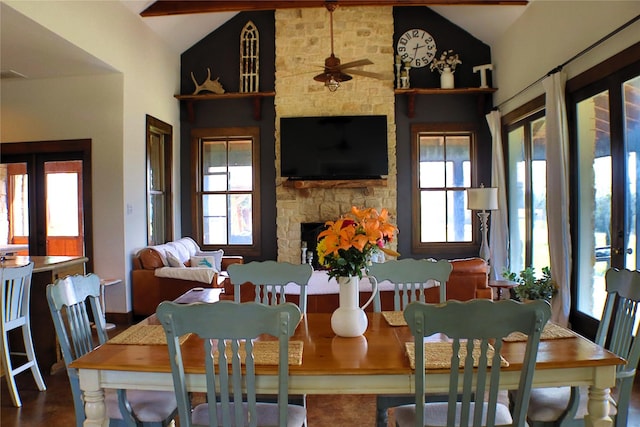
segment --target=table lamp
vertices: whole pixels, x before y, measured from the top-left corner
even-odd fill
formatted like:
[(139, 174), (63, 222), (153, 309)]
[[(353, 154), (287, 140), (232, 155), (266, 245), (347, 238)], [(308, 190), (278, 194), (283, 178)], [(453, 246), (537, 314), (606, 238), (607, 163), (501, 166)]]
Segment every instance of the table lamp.
[(482, 238), (479, 256), (489, 263), (491, 255), (487, 237), (488, 229), (488, 218), (491, 213), (486, 211), (497, 210), (498, 208), (498, 189), (494, 187), (485, 187), (482, 183), (479, 188), (470, 188), (466, 190), (467, 194), (467, 209), (479, 211), (477, 214), (480, 219), (481, 223)]

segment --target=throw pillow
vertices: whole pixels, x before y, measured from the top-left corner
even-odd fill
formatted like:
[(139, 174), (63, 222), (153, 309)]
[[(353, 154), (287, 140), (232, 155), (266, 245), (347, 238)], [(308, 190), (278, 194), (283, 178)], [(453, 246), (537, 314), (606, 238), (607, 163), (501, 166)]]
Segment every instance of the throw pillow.
[(175, 267), (184, 268), (185, 266), (175, 255), (168, 251), (166, 253), (167, 261), (170, 267)]
[(215, 271), (219, 271), (215, 265), (215, 260), (213, 256), (192, 256), (190, 261), (190, 265), (193, 269), (193, 267), (204, 268), (202, 267), (214, 269)]
[(213, 256), (215, 261), (214, 267), (218, 272), (222, 271), (222, 269), (221, 264), (224, 251), (220, 249), (216, 251), (200, 251), (195, 255), (200, 256)]

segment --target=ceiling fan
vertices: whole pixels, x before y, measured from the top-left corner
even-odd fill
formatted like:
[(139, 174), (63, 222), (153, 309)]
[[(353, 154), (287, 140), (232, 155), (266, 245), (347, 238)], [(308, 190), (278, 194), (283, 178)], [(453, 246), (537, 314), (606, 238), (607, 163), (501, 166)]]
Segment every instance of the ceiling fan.
[[(352, 79), (350, 74), (381, 79), (385, 78), (381, 74), (354, 69), (351, 69), (355, 67), (374, 64), (368, 59), (362, 59), (341, 64), (340, 59), (334, 55), (333, 22), (333, 12), (338, 6), (337, 1), (328, 1), (324, 3), (329, 12), (330, 18), (331, 52), (330, 56), (325, 59), (324, 67), (324, 71), (314, 77), (314, 80), (321, 82), (332, 92), (336, 91), (342, 82), (348, 81)], [(344, 70), (349, 70), (347, 75)]]

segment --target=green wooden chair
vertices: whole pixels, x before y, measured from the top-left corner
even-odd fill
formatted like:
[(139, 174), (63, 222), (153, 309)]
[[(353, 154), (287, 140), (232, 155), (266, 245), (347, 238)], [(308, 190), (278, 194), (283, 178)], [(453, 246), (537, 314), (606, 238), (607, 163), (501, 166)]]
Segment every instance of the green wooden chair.
[[(404, 259), (402, 260), (390, 260), (383, 263), (374, 263), (370, 266), (368, 275), (371, 280), (378, 282), (387, 280), (394, 285), (394, 311), (402, 311), (410, 302), (417, 301), (425, 302), (425, 290), (433, 285), (431, 281), (438, 281), (440, 303), (446, 301), (446, 285), (453, 267), (450, 262), (446, 260), (412, 259)], [(375, 295), (373, 303), (374, 311), (381, 312), (381, 300), (379, 292)]]
[(299, 306), (302, 313), (306, 313), (307, 299), (307, 285), (313, 271), (312, 267), (307, 264), (294, 264), (286, 262), (266, 261), (254, 261), (243, 264), (233, 264), (229, 266), (227, 271), (234, 288), (234, 302), (240, 302), (241, 294), (240, 287), (246, 283), (254, 284), (255, 288), (255, 301), (269, 305), (280, 304), (286, 302), (286, 298), (284, 289), (287, 284), (294, 283), (300, 287), (299, 300)]
[[(14, 406), (21, 407), (22, 405), (15, 380), (15, 376), (29, 369), (40, 392), (46, 390), (46, 386), (40, 372), (34, 348), (31, 330), (30, 302), (31, 298), (31, 283), (34, 264), (32, 261), (25, 266), (17, 267), (0, 268), (0, 281), (1, 285), (0, 304), (0, 328), (2, 335), (0, 343), (1, 351), (1, 364), (4, 369), (4, 374)], [(9, 333), (20, 329), (24, 351), (13, 351), (10, 344)], [(12, 356), (17, 355), (22, 358), (23, 362), (19, 366), (15, 366), (17, 359), (12, 360)]]
[[(595, 342), (627, 360), (627, 365), (618, 366), (616, 387), (612, 392), (610, 415), (615, 421), (615, 427), (627, 427), (628, 421), (629, 403), (637, 367), (640, 357), (640, 341), (636, 324), (640, 300), (640, 271), (609, 269), (605, 276), (607, 296), (601, 320), (595, 338)], [(555, 388), (537, 388), (532, 390), (528, 415), (528, 422), (531, 427), (570, 426), (584, 426), (584, 417), (587, 412), (588, 387), (557, 387)]]
[[(288, 404), (288, 342), (301, 318), (301, 311), (293, 302), (270, 306), (255, 302), (239, 303), (228, 301), (220, 301), (215, 303), (196, 303), (184, 305), (168, 302), (161, 303), (157, 310), (157, 316), (164, 328), (166, 334), (181, 427), (189, 427), (193, 425), (220, 426), (274, 426), (287, 427), (304, 426), (306, 419), (306, 409), (301, 406)], [(253, 339), (263, 334), (267, 334), (278, 338), (279, 345), (278, 364), (278, 403), (257, 402), (254, 352)], [(207, 380), (207, 401), (192, 409), (185, 381), (185, 374), (179, 338), (188, 333), (194, 333), (203, 339), (203, 350)], [(241, 363), (240, 342), (245, 344), (246, 353), (245, 364)], [(216, 365), (227, 368), (217, 370)]]
[[(410, 302), (417, 301), (425, 302), (425, 289), (432, 285), (431, 281), (438, 281), (439, 299), (441, 303), (446, 301), (446, 285), (453, 267), (448, 260), (410, 259), (402, 260), (390, 260), (383, 263), (375, 263), (370, 266), (368, 275), (371, 281), (379, 282), (387, 280), (394, 285), (394, 311), (402, 311)], [(381, 427), (388, 427), (388, 408), (413, 402), (413, 396), (407, 395), (378, 395), (376, 402), (376, 426)], [(373, 301), (374, 311), (381, 312), (381, 302), (380, 291), (375, 296)], [(431, 395), (430, 398), (437, 399)]]
[[(494, 301), (478, 299), (464, 302), (451, 301), (441, 304), (410, 303), (404, 311), (404, 316), (414, 337), (415, 351), (415, 404), (396, 407), (394, 412), (397, 425), (401, 427), (430, 426), (492, 426), (497, 425), (519, 427), (524, 426), (541, 331), (551, 315), (550, 304), (540, 300), (524, 304), (512, 300)], [(458, 366), (461, 360), (464, 368), (450, 370), (448, 401), (425, 403), (425, 392), (429, 389), (425, 379), (425, 365), (424, 338), (440, 332), (450, 338), (452, 346), (451, 366)], [(500, 355), (504, 337), (515, 331), (525, 333), (528, 338), (519, 384), (517, 399), (514, 403), (512, 414), (507, 405), (498, 401), (501, 361)], [(468, 356), (462, 361), (458, 354), (461, 348), (466, 348)], [(476, 365), (472, 356), (474, 349), (478, 352)]]
[[(67, 371), (72, 391), (77, 427), (82, 427), (85, 418), (84, 403), (82, 397), (77, 370), (69, 366), (73, 360), (89, 352), (99, 344), (104, 344), (108, 339), (105, 327), (105, 323), (100, 304), (100, 278), (96, 275), (90, 274), (86, 276), (69, 276), (47, 286), (46, 294), (49, 307)], [(177, 412), (177, 403), (174, 393), (162, 391), (130, 390), (105, 390), (105, 402), (107, 415), (110, 420), (110, 427), (123, 426), (132, 427), (136, 426), (155, 427), (163, 427), (171, 424)], [(94, 319), (98, 342), (96, 344), (89, 317), (90, 313)]]

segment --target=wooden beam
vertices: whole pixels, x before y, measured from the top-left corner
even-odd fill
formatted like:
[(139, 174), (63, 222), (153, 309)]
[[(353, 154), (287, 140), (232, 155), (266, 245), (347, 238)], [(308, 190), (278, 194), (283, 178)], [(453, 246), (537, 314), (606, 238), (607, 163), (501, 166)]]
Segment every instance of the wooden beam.
[[(183, 0), (157, 0), (139, 14), (143, 17), (162, 16), (203, 13), (230, 12), (252, 11), (317, 7), (325, 7), (327, 1), (323, 0), (268, 0), (260, 1), (238, 0), (211, 0), (205, 1)], [(423, 6), (446, 5), (494, 5), (516, 5), (520, 6), (528, 4), (528, 0), (394, 0), (337, 0), (332, 2), (345, 6)]]

